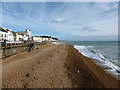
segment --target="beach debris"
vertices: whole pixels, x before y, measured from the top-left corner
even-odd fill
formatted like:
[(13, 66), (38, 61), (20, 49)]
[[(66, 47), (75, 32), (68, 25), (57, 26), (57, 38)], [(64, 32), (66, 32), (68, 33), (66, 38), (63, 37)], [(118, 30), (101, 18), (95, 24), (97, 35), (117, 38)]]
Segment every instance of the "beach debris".
[(40, 63), (39, 61), (38, 64)]
[(29, 77), (30, 75), (31, 74), (26, 74), (26, 77)]

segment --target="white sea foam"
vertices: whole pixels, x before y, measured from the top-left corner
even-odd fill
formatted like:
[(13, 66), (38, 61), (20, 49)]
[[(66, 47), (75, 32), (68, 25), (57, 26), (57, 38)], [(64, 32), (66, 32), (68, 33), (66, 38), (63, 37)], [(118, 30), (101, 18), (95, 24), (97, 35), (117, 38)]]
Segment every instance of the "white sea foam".
[(106, 64), (110, 66), (112, 68), (116, 70), (120, 70), (120, 67), (119, 67), (107, 60), (106, 59)]
[(82, 46), (74, 45), (74, 49), (75, 47), (78, 51), (79, 49), (79, 52), (85, 56), (89, 57), (90, 58), (99, 59), (94, 53), (90, 53), (92, 52), (87, 48), (90, 47), (95, 47), (93, 46)]
[[(111, 62), (106, 58), (105, 58), (103, 54), (96, 50), (97, 51), (93, 51), (89, 48), (95, 47), (93, 46), (82, 46), (74, 45), (74, 49), (75, 47), (78, 51), (79, 49), (79, 52), (85, 56), (96, 60), (95, 62), (99, 65), (103, 67), (110, 67), (108, 71), (108, 69), (106, 69), (107, 72), (112, 74), (114, 76), (118, 75), (119, 73), (120, 75), (120, 73), (117, 72), (117, 69), (119, 72), (120, 68), (120, 67), (119, 67)], [(111, 68), (111, 69), (110, 70), (110, 68)]]
[(79, 50), (81, 49), (85, 49), (85, 46), (82, 46), (74, 45), (75, 48)]

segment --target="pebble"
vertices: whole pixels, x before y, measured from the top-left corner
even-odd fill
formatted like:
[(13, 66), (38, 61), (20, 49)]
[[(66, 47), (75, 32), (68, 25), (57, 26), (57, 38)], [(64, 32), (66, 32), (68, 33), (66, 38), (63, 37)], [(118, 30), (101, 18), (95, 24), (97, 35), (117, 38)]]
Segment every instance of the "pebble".
[(36, 77), (33, 78), (36, 79)]
[(26, 88), (26, 85), (24, 85), (24, 88)]
[(68, 66), (67, 69), (70, 69)]
[(77, 85), (74, 86), (77, 87)]
[(77, 72), (78, 73), (80, 73), (79, 69)]
[(53, 80), (52, 82), (54, 82)]
[(52, 57), (52, 55), (48, 55), (51, 57)]
[(68, 74), (70, 78), (75, 78), (75, 76), (70, 74)]
[(29, 77), (30, 74), (26, 74), (26, 77)]
[(39, 61), (38, 64), (40, 63)]
[(38, 73), (38, 70), (35, 72)]

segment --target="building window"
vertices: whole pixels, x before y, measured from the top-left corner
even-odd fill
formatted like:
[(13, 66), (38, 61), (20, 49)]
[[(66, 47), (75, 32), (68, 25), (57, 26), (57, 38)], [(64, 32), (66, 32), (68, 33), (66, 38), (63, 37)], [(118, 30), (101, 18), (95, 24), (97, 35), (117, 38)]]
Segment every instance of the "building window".
[(14, 36), (11, 34), (9, 34), (9, 36)]
[(8, 37), (6, 33), (5, 35), (3, 36), (7, 38)]
[(0, 37), (3, 37), (3, 34), (0, 34)]

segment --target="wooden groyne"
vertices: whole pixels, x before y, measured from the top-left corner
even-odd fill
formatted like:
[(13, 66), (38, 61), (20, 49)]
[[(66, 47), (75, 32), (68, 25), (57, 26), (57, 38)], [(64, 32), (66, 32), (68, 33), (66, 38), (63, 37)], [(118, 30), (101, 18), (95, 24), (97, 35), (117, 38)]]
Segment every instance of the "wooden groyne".
[(1, 56), (0, 58), (5, 58), (16, 54), (21, 52), (26, 51), (31, 52), (29, 51), (33, 50), (39, 46), (37, 45), (42, 45), (47, 43), (45, 42), (35, 42), (31, 43), (27, 43), (15, 44), (16, 43), (12, 44), (9, 44), (2, 46), (2, 44), (0, 48)]

